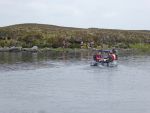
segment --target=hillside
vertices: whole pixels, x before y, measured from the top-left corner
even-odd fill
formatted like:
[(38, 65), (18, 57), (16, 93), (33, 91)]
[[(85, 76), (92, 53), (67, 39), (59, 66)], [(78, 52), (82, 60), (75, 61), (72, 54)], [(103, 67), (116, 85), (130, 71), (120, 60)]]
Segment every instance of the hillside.
[(0, 27), (0, 46), (3, 47), (19, 46), (24, 47), (28, 47), (37, 46), (41, 48), (47, 47), (56, 48), (60, 47), (73, 48), (80, 48), (81, 46), (84, 48), (88, 48), (89, 46), (96, 47), (105, 47), (103, 46), (111, 47), (128, 48), (131, 46), (129, 45), (138, 44), (149, 44), (150, 42), (150, 31), (146, 30), (122, 30), (104, 29), (92, 28), (84, 29), (80, 28), (64, 27), (52, 25), (38, 24), (20, 24), (16, 25), (13, 25), (4, 27)]

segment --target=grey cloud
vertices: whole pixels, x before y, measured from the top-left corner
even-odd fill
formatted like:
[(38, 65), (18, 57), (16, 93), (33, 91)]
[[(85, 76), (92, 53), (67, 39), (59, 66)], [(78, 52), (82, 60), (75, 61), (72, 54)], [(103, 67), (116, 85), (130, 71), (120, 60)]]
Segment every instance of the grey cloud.
[(4, 0), (6, 1), (0, 0), (0, 13), (1, 17), (0, 26), (3, 26), (11, 24), (26, 23), (38, 23), (53, 24), (66, 26), (79, 27), (93, 27), (123, 29), (150, 29), (150, 23), (149, 25), (150, 15), (149, 16), (150, 6), (149, 8), (150, 1), (148, 0), (73, 0), (75, 1), (67, 0)]

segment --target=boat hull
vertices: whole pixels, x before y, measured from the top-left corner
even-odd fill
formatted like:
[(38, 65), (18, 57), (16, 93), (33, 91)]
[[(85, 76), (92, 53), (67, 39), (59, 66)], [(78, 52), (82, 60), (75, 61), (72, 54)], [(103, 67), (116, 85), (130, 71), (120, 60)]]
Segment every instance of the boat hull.
[(117, 61), (112, 61), (114, 62), (108, 62), (110, 63), (104, 62), (93, 62), (92, 61), (91, 66), (103, 66), (114, 67), (118, 65)]

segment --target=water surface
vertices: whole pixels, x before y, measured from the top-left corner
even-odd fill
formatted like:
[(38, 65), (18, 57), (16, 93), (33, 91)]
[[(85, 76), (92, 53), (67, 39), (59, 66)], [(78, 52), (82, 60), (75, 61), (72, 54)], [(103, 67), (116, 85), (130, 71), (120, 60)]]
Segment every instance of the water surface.
[(0, 53), (0, 113), (150, 113), (150, 59), (150, 55), (138, 55), (120, 56), (119, 61), (119, 65), (116, 67), (91, 67), (90, 64), (92, 58), (90, 53), (25, 53)]

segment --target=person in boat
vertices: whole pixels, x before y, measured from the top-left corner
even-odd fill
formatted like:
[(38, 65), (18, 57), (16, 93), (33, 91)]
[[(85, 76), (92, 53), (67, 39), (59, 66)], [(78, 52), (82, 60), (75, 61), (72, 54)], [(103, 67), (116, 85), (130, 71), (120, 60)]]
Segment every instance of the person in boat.
[(115, 54), (115, 60), (118, 60), (118, 55), (116, 49), (112, 49), (112, 53)]
[(98, 51), (93, 57), (94, 61), (98, 62), (102, 61), (102, 56)]
[(108, 57), (104, 59), (103, 63), (107, 63), (107, 66), (109, 66), (109, 63), (115, 61), (113, 60), (117, 60), (116, 57), (116, 56), (113, 52), (109, 52), (108, 55)]
[(117, 60), (117, 58), (116, 54), (112, 53), (111, 52), (112, 61)]

